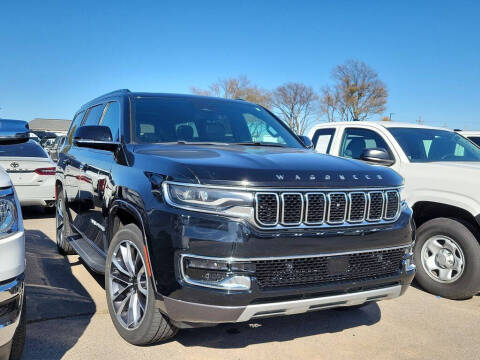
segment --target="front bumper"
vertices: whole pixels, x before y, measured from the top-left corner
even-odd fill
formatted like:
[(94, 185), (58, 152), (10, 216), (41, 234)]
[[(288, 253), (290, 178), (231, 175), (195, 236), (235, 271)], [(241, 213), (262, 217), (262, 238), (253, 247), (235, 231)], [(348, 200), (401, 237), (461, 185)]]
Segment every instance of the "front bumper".
[(15, 278), (0, 283), (0, 347), (8, 345), (11, 341), (19, 324), (22, 311), (23, 298), (24, 294), (24, 276), (23, 274)]

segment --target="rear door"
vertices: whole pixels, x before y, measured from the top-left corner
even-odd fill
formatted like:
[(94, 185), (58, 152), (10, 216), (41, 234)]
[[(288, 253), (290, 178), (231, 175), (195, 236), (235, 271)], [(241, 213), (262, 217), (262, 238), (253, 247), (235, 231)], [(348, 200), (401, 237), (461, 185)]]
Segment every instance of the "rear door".
[(39, 144), (32, 140), (27, 142), (18, 144), (0, 145), (0, 164), (9, 174), (13, 184), (15, 187), (22, 186), (37, 186), (42, 185), (45, 180), (45, 175), (55, 175), (54, 165), (45, 151)]

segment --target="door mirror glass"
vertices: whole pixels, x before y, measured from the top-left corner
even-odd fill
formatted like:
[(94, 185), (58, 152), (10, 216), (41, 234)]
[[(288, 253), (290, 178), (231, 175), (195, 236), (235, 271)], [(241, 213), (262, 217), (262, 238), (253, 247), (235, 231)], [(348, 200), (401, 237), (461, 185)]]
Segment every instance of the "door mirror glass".
[(80, 126), (75, 132), (74, 137), (74, 144), (80, 147), (92, 148), (106, 150), (113, 150), (117, 147), (117, 143), (112, 141), (112, 135), (109, 127), (105, 126), (97, 125)]
[(30, 137), (30, 132), (28, 124), (26, 121), (16, 120), (0, 119), (0, 144), (7, 144), (20, 143), (28, 141)]
[(382, 165), (387, 166), (391, 166), (394, 162), (394, 161), (386, 150), (382, 148), (370, 148), (364, 150), (361, 156), (361, 160), (365, 161), (372, 164)]
[(298, 135), (298, 136), (304, 145), (309, 149), (313, 148), (313, 144), (309, 137), (307, 136), (302, 135)]

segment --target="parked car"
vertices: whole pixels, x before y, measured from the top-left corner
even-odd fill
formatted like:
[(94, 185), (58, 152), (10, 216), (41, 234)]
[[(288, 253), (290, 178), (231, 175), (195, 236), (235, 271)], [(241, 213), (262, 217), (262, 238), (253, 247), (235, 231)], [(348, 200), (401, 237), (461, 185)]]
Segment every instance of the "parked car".
[(480, 146), (480, 131), (459, 131), (458, 133), (467, 138), (473, 142), (477, 145)]
[(47, 149), (47, 151), (49, 154), (49, 155), (54, 162), (57, 162), (58, 160), (58, 153), (61, 148), (64, 144), (66, 137), (67, 136), (58, 136), (55, 140), (54, 145)]
[(105, 288), (110, 316), (119, 334), (131, 344), (148, 344), (173, 337), (179, 328), (247, 321), (268, 316), (293, 314), (335, 307), (360, 306), (369, 302), (394, 298), (406, 292), (416, 269), (411, 262), (414, 225), (410, 209), (403, 200), (403, 179), (392, 170), (318, 154), (309, 148), (310, 140), (296, 136), (285, 124), (261, 106), (243, 101), (184, 95), (134, 93), (121, 89), (97, 98), (83, 106), (75, 116), (57, 164), (57, 245), (62, 254), (78, 253), (92, 270), (105, 274)]
[(0, 144), (0, 165), (9, 175), (15, 187), (22, 206), (33, 205), (39, 205), (49, 207), (55, 206), (55, 164), (50, 158), (44, 149), (34, 140), (29, 140), (25, 142), (14, 144)]
[(309, 133), (318, 152), (360, 160), (391, 167), (405, 178), (407, 201), (413, 211), (415, 222), (418, 227), (414, 253), (417, 266), (416, 280), (426, 291), (451, 299), (463, 299), (471, 297), (480, 291), (480, 196), (478, 192), (478, 181), (480, 173), (480, 148), (456, 133), (447, 129), (416, 125), (407, 123), (362, 121), (358, 122), (332, 123), (315, 126)]
[[(0, 360), (19, 360), (22, 354), (25, 340), (26, 329), (24, 281), (25, 259), (25, 247), (23, 223), (21, 209), (15, 190), (7, 173), (0, 166)], [(13, 146), (12, 144), (28, 140), (28, 124), (23, 121), (0, 119), (0, 146)]]

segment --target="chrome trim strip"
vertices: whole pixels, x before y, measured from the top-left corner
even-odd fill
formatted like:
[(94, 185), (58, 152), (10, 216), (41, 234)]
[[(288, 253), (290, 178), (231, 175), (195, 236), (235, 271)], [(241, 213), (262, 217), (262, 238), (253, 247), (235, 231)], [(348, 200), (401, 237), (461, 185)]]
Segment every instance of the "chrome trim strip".
[[(398, 191), (396, 190), (388, 190), (386, 191), (385, 192), (385, 198), (384, 202), (385, 202), (384, 210), (384, 214), (383, 218), (386, 220), (390, 220), (396, 217), (398, 212), (399, 212), (400, 206), (400, 195)], [(395, 193), (397, 196), (397, 208), (394, 216), (392, 217), (387, 217), (387, 213), (389, 200), (389, 193)]]
[(248, 262), (270, 260), (280, 260), (293, 259), (312, 258), (332, 256), (339, 256), (353, 254), (394, 250), (401, 249), (409, 249), (412, 247), (412, 243), (407, 245), (404, 245), (392, 247), (382, 248), (369, 249), (353, 251), (342, 252), (322, 253), (310, 255), (292, 255), (288, 256), (266, 257), (241, 258), (233, 257), (223, 258), (190, 254), (188, 253), (180, 254), (181, 257), (190, 257), (211, 260), (215, 260), (227, 262)]
[[(259, 193), (255, 193), (255, 205), (254, 203), (255, 211), (255, 218), (257, 222), (261, 225), (269, 227), (277, 225), (279, 221), (280, 203), (278, 194), (273, 192), (257, 192)], [(260, 221), (258, 215), (259, 206), (258, 205), (258, 195), (273, 195), (276, 197), (277, 205), (276, 219), (275, 223), (268, 224)]]
[[(330, 224), (341, 224), (345, 223), (346, 218), (347, 214), (348, 204), (348, 198), (346, 193), (342, 192), (332, 192), (327, 194), (328, 203), (327, 222)], [(341, 221), (331, 221), (330, 219), (330, 215), (332, 203), (331, 198), (332, 195), (343, 195), (343, 196), (345, 200), (345, 208), (343, 218)]]
[[(310, 225), (319, 225), (324, 223), (326, 214), (327, 206), (327, 200), (325, 194), (321, 192), (309, 192), (304, 194), (305, 196), (306, 205), (305, 214), (305, 224)], [(309, 196), (311, 195), (321, 195), (323, 198), (324, 203), (322, 219), (320, 222), (309, 222), (308, 220), (309, 210), (308, 212), (309, 200)]]
[[(281, 216), (281, 224), (285, 225), (289, 225), (293, 226), (301, 224), (303, 220), (304, 210), (304, 202), (303, 195), (302, 193), (294, 192), (282, 192), (280, 196), (282, 201), (281, 202), (282, 207)], [(298, 222), (292, 223), (286, 223), (284, 219), (285, 213), (285, 201), (284, 196), (287, 195), (296, 195), (300, 197), (301, 203), (301, 208), (300, 219)]]
[(276, 315), (288, 315), (304, 313), (311, 311), (337, 307), (346, 307), (354, 305), (362, 304), (368, 301), (377, 301), (395, 298), (400, 296), (402, 289), (401, 285), (394, 286), (345, 294), (325, 296), (309, 299), (304, 299), (271, 303), (247, 305), (245, 309), (235, 322), (241, 322), (248, 321), (254, 318), (261, 318)]
[[(366, 214), (368, 205), (368, 201), (367, 196), (365, 192), (351, 192), (349, 193), (348, 194), (349, 205), (348, 210), (348, 220), (346, 220), (350, 223), (356, 223), (363, 222), (365, 219)], [(351, 196), (354, 194), (359, 194), (363, 195), (364, 201), (364, 209), (362, 218), (358, 220), (351, 220), (351, 212), (352, 204), (353, 202)]]
[[(385, 203), (385, 199), (384, 192), (382, 191), (370, 191), (367, 193), (368, 201), (368, 209), (367, 216), (366, 220), (369, 221), (374, 222), (382, 220), (384, 212)], [(370, 217), (371, 203), (371, 194), (376, 194), (378, 193), (382, 195), (382, 209), (380, 215), (380, 217), (376, 218), (372, 218)]]
[(404, 187), (404, 185), (395, 186), (375, 187), (362, 186), (347, 188), (322, 188), (321, 186), (317, 186), (298, 188), (262, 187), (235, 186), (207, 185), (191, 183), (186, 183), (171, 181), (168, 180), (163, 182), (168, 184), (186, 186), (198, 187), (207, 188), (215, 188), (220, 189), (241, 191), (262, 192), (313, 192), (337, 192), (362, 191), (378, 191), (395, 190)]

